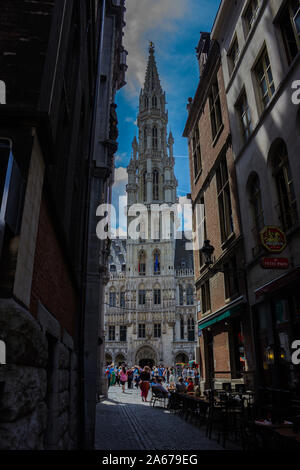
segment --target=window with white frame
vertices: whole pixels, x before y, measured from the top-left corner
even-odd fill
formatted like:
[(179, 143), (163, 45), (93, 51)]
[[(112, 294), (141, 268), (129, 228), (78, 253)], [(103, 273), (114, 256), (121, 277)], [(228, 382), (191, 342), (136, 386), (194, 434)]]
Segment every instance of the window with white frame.
[(252, 132), (252, 123), (250, 110), (247, 98), (246, 92), (244, 89), (237, 103), (236, 104), (236, 109), (238, 114), (242, 135), (243, 143), (245, 144), (248, 140)]
[(247, 35), (250, 31), (256, 19), (259, 7), (259, 1), (257, 0), (250, 0), (246, 9), (243, 16), (246, 28)]
[(238, 60), (239, 56), (239, 45), (237, 37), (235, 35), (235, 37), (228, 53), (229, 64), (229, 68), (231, 74), (232, 73)]
[(300, 0), (289, 0), (286, 4), (279, 18), (278, 22), (282, 35), (289, 65), (292, 64), (291, 63), (297, 55), (300, 49)]
[(261, 113), (265, 109), (272, 97), (275, 91), (275, 86), (270, 62), (268, 53), (265, 47), (256, 65), (254, 70), (257, 82), (260, 102)]

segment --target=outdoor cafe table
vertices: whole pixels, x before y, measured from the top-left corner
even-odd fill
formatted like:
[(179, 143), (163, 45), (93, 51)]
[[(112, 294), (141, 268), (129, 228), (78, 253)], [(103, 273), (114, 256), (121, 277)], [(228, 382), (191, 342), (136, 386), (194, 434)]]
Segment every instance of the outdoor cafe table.
[(256, 420), (254, 423), (256, 435), (260, 436), (262, 442), (262, 446), (264, 449), (275, 450), (300, 450), (300, 434), (293, 432), (293, 423), (286, 422), (282, 424), (273, 424), (266, 421), (262, 421)]

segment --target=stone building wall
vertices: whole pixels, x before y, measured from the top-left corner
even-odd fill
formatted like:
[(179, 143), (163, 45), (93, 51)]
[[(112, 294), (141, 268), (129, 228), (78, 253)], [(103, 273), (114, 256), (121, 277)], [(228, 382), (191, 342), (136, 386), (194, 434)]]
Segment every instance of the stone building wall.
[(34, 319), (27, 311), (11, 299), (0, 299), (0, 338), (6, 344), (6, 364), (0, 366), (0, 449), (29, 450), (58, 449), (76, 449), (78, 438), (77, 356), (74, 350), (73, 340), (60, 326), (53, 316), (40, 305), (39, 309), (38, 320)]

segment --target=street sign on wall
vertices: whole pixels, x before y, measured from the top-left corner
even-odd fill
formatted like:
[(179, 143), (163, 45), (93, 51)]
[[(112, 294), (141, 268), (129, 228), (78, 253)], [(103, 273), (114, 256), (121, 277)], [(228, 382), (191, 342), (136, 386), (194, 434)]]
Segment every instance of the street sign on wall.
[(260, 232), (261, 242), (262, 244), (267, 251), (271, 253), (281, 253), (285, 249), (287, 244), (286, 240), (286, 236), (284, 232), (280, 228), (273, 226), (267, 226)]
[(289, 262), (288, 258), (262, 258), (261, 261), (261, 266), (265, 269), (288, 269), (289, 267)]

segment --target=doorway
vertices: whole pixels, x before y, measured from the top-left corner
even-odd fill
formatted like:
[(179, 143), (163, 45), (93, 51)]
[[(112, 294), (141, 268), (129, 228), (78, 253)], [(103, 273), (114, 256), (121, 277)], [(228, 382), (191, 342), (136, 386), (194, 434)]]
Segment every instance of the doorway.
[(143, 368), (146, 366), (150, 367), (150, 368), (154, 367), (155, 363), (154, 365), (154, 360), (152, 359), (142, 359), (139, 361), (139, 365), (142, 369)]

